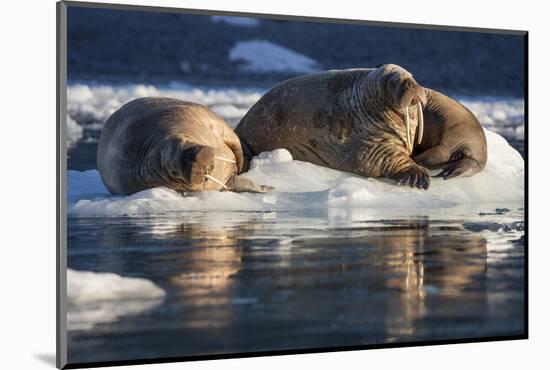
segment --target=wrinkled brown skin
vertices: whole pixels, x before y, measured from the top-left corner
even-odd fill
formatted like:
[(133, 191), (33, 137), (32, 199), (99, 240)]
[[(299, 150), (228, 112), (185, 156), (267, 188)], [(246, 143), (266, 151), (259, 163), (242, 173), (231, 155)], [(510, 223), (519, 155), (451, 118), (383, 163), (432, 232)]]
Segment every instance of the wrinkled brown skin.
[[(110, 192), (117, 195), (129, 195), (147, 189), (162, 186), (170, 188), (182, 193), (190, 191), (217, 190), (225, 189), (220, 185), (204, 176), (210, 175), (228, 185), (228, 190), (241, 191), (265, 191), (269, 189), (256, 186), (246, 179), (238, 180), (236, 174), (242, 169), (243, 155), (239, 139), (223, 119), (202, 105), (169, 98), (153, 97), (137, 99), (127, 103), (109, 117), (102, 130), (97, 153), (97, 164), (100, 175), (105, 185)], [(214, 158), (216, 155), (237, 162), (231, 163)]]
[(437, 175), (447, 179), (459, 176), (471, 176), (479, 172), (485, 167), (487, 160), (487, 142), (482, 126), (472, 112), (456, 101), (434, 90), (426, 89), (427, 95), (427, 102), (423, 109), (424, 121), (423, 142), (414, 147), (413, 158), (418, 164), (431, 169), (443, 168), (441, 172)]
[(361, 175), (367, 177), (382, 177), (394, 179), (398, 184), (427, 189), (430, 183), (430, 172), (411, 158), (412, 148), (407, 146), (407, 137), (403, 109), (408, 106), (413, 144), (418, 120), (415, 105), (418, 101), (426, 102), (425, 90), (415, 81), (410, 73), (398, 66), (389, 64), (373, 69), (357, 69), (329, 71), (295, 78), (282, 82), (269, 91), (254, 105), (240, 122), (235, 131), (242, 141), (246, 168), (251, 157), (265, 151), (283, 148), (289, 150), (295, 159)]

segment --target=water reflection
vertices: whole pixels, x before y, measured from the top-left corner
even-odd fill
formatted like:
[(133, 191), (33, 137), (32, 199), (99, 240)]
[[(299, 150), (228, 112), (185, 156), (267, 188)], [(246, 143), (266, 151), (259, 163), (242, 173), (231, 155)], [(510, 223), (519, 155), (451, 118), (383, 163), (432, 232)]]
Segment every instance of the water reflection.
[[(228, 324), (232, 319), (231, 304), (231, 293), (232, 283), (231, 276), (238, 272), (241, 264), (242, 251), (236, 244), (236, 239), (231, 235), (231, 231), (221, 227), (198, 225), (182, 223), (172, 236), (173, 237), (188, 242), (190, 247), (186, 252), (174, 254), (173, 258), (189, 261), (184, 271), (179, 272), (169, 278), (169, 282), (177, 291), (176, 295), (181, 304), (190, 305), (203, 309), (190, 311), (184, 318), (185, 326), (196, 328), (205, 327), (222, 327)], [(225, 307), (225, 309), (216, 309), (213, 314), (208, 307)], [(203, 314), (208, 311), (208, 315)]]
[[(156, 330), (158, 339), (168, 329), (171, 343), (159, 339), (158, 354), (162, 356), (336, 346), (491, 335), (520, 327), (522, 318), (518, 303), (519, 291), (499, 291), (499, 300), (511, 306), (503, 320), (497, 320), (501, 312), (488, 302), (495, 281), (507, 279), (523, 267), (518, 265), (502, 272), (493, 266), (488, 278), (487, 239), (483, 233), (468, 231), (457, 220), (433, 220), (427, 217), (416, 217), (388, 220), (373, 220), (354, 215), (353, 219), (324, 217), (271, 213), (232, 213), (231, 217), (224, 215), (195, 214), (178, 218), (119, 220), (73, 220), (68, 244), (78, 246), (69, 249), (69, 266), (88, 270), (90, 261), (95, 261), (92, 269), (149, 278), (167, 290), (166, 300), (148, 319), (128, 317), (103, 329), (102, 336), (112, 332), (113, 340), (126, 341), (117, 334), (117, 325), (129, 333)], [(127, 352), (138, 351), (129, 347), (136, 343), (129, 338)]]
[[(330, 294), (330, 290), (319, 283), (328, 280), (335, 282), (343, 280), (343, 287), (354, 285), (353, 274), (359, 274), (364, 291), (384, 292), (391, 297), (390, 304), (385, 307), (386, 312), (373, 312), (385, 318), (387, 340), (391, 341), (414, 334), (415, 323), (430, 311), (428, 294), (459, 298), (465, 289), (472, 288), (483, 294), (483, 280), (486, 267), (487, 243), (484, 237), (463, 230), (460, 225), (431, 224), (428, 218), (419, 218), (367, 223), (355, 218), (353, 227), (326, 230), (318, 224), (306, 231), (280, 230), (276, 239), (265, 235), (274, 235), (270, 218), (230, 226), (205, 223), (184, 223), (158, 234), (166, 237), (186, 242), (186, 250), (171, 256), (176, 260), (186, 261), (185, 270), (171, 276), (169, 280), (174, 286), (185, 305), (197, 307), (208, 306), (215, 309), (217, 315), (207, 318), (199, 312), (198, 318), (186, 316), (186, 325), (227, 326), (233, 318), (234, 303), (248, 300), (262, 303), (263, 289), (277, 297), (281, 290), (285, 291), (284, 298), (303, 294), (311, 297), (320, 291)], [(277, 310), (284, 317), (296, 316), (295, 310), (302, 310), (301, 301), (294, 302), (290, 299), (275, 301), (269, 296), (267, 301), (278, 306)], [(264, 282), (264, 286), (256, 286), (250, 279), (251, 271)], [(241, 290), (254, 292), (253, 298), (239, 297)], [(329, 300), (323, 304), (335, 304)], [(353, 256), (348, 258), (340, 254)]]
[(469, 289), (476, 292), (483, 300), (476, 303), (481, 310), (486, 302), (485, 272), (487, 265), (487, 242), (484, 237), (462, 231), (457, 227), (453, 235), (445, 232), (448, 227), (439, 228), (431, 226), (427, 222), (414, 224), (412, 229), (397, 230), (390, 233), (382, 233), (371, 238), (371, 242), (384, 250), (386, 262), (384, 287), (396, 291), (398, 296), (396, 307), (387, 307), (390, 312), (386, 320), (388, 340), (392, 341), (415, 334), (415, 324), (429, 314), (434, 314), (440, 307), (434, 306), (434, 300), (429, 297), (444, 297), (452, 301), (459, 301), (462, 294)]

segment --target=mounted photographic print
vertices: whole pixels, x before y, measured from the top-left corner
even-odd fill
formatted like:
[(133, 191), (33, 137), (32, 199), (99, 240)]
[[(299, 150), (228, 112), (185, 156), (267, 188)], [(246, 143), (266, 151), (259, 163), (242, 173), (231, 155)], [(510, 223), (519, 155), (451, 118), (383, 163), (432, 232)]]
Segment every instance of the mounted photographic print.
[(526, 230), (527, 32), (420, 25), (60, 1), (58, 15), (58, 367), (82, 367), (332, 351), (527, 338)]

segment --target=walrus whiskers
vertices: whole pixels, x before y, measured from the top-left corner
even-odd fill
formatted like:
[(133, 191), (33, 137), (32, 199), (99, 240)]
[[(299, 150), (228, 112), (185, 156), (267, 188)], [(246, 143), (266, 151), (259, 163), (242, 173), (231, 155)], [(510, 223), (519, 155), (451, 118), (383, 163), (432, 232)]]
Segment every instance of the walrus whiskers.
[(214, 156), (214, 158), (219, 160), (231, 163), (237, 163), (235, 162), (237, 161), (233, 160), (226, 158), (218, 156)]
[(223, 188), (227, 190), (228, 189), (226, 185), (220, 181), (213, 177), (209, 175), (205, 175), (205, 179), (206, 178), (222, 186)]
[(423, 115), (422, 104), (420, 101), (417, 103), (418, 123), (418, 139), (417, 141), (419, 145), (422, 142), (424, 126), (424, 120)]

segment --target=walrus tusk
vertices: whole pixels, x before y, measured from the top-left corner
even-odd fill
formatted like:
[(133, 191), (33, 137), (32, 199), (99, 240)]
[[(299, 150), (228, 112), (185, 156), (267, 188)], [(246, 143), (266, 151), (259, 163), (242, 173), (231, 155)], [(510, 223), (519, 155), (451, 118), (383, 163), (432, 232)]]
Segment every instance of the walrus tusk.
[(410, 151), (411, 149), (411, 138), (410, 129), (409, 114), (409, 110), (408, 106), (406, 107), (405, 108), (405, 113), (404, 111), (405, 117), (406, 128), (407, 134), (407, 147)]
[(223, 188), (227, 190), (228, 189), (226, 185), (220, 181), (213, 177), (209, 175), (205, 175), (205, 179), (206, 178), (222, 186)]
[(418, 139), (417, 141), (419, 145), (422, 141), (423, 135), (424, 123), (422, 107), (422, 103), (419, 101), (417, 104), (418, 127)]
[(231, 163), (236, 163), (236, 161), (231, 159), (226, 158), (219, 156), (214, 156), (214, 158), (219, 160)]

